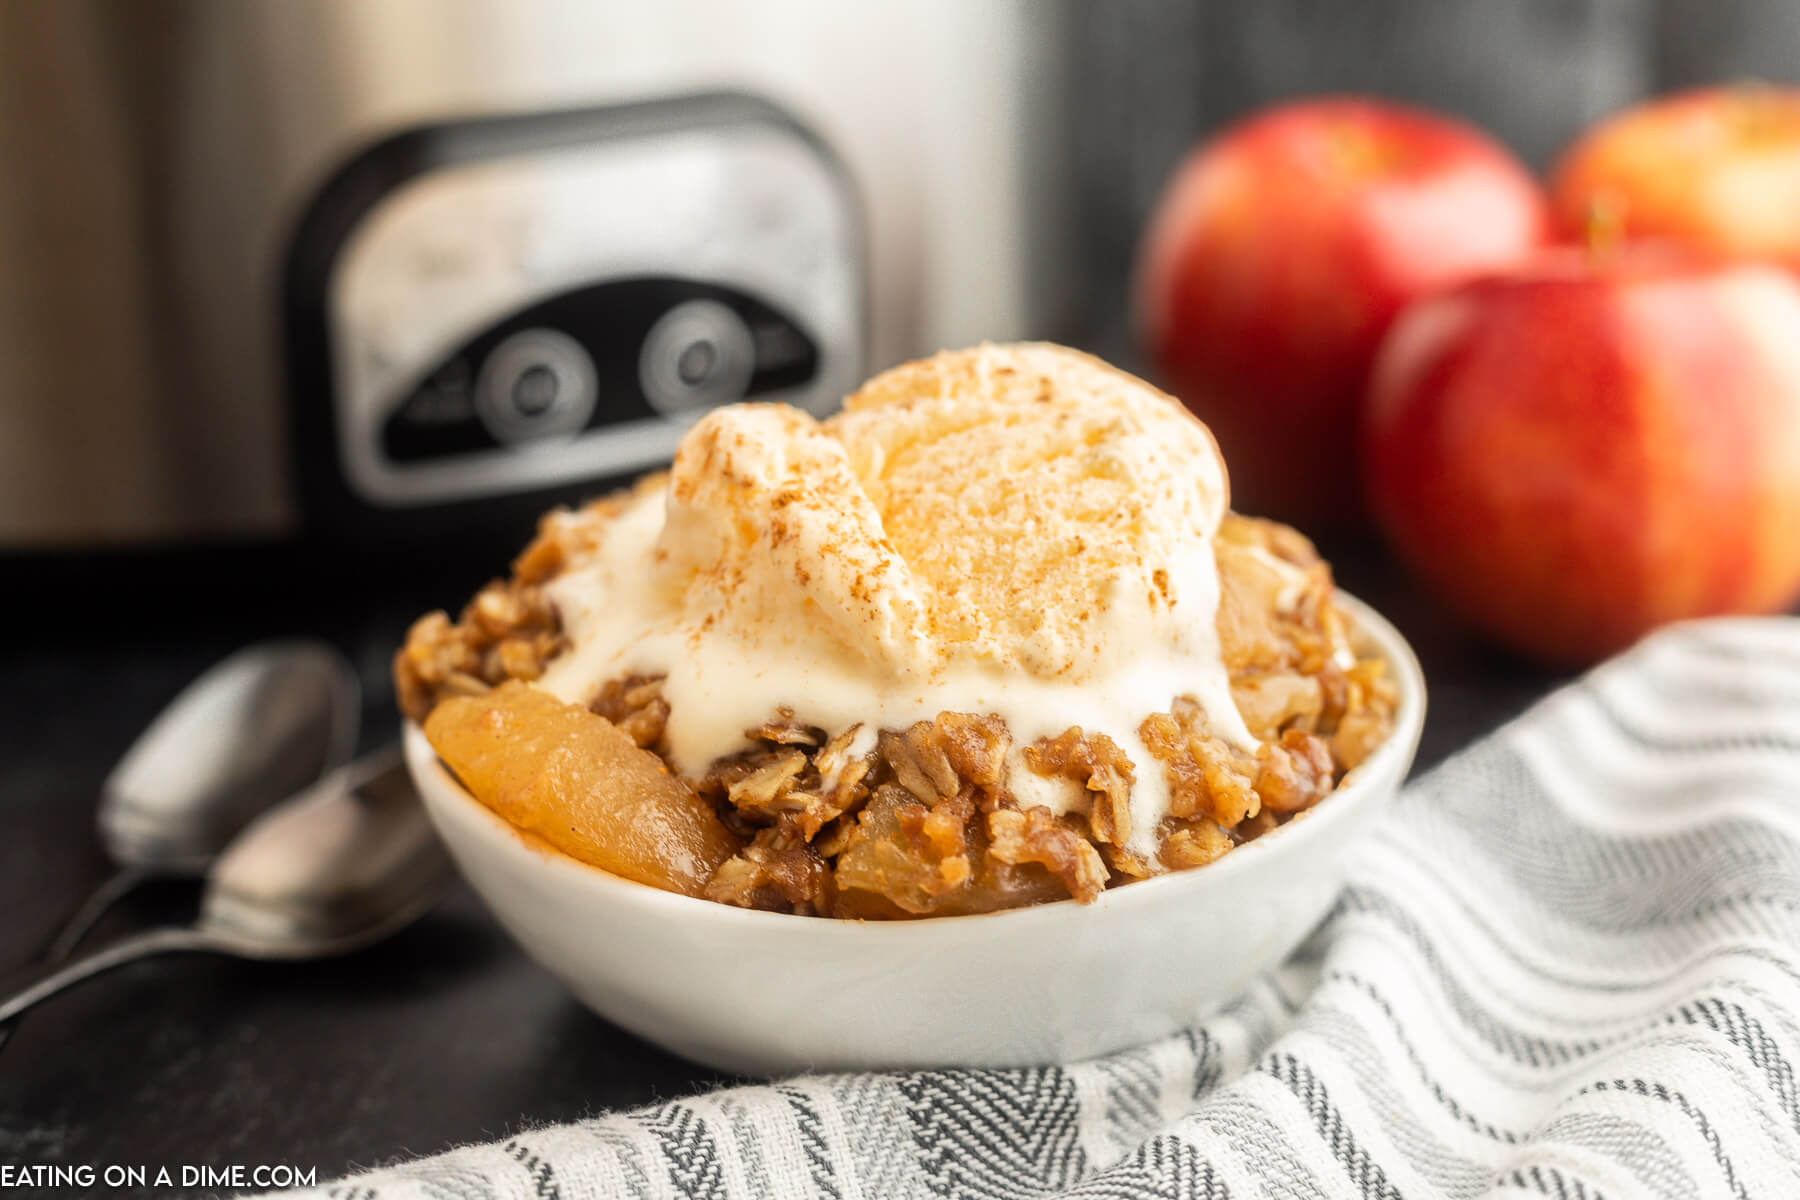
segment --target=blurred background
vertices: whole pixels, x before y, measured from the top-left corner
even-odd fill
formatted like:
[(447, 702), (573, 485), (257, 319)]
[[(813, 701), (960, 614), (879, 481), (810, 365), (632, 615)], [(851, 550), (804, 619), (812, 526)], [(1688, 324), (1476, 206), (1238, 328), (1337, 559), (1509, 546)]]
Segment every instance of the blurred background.
[[(332, 401), (296, 388), (295, 348), (282, 346), (281, 297), (297, 224), (328, 179), (374, 140), (405, 126), (733, 89), (769, 100), (810, 129), (849, 176), (844, 203), (865, 233), (848, 270), (867, 308), (844, 338), (855, 376), (939, 347), (1027, 336), (1053, 337), (1128, 359), (1128, 274), (1146, 216), (1179, 157), (1203, 135), (1260, 104), (1291, 95), (1345, 89), (1424, 103), (1482, 126), (1539, 167), (1587, 123), (1648, 93), (1695, 82), (1792, 76), (1800, 59), (1800, 8), (1751, 0), (1119, 0), (1102, 3), (989, 0), (846, 6), (822, 0), (642, 4), (504, 0), (25, 0), (0, 7), (0, 456), (0, 547), (22, 550), (290, 536), (300, 528), (301, 461), (291, 409)], [(470, 258), (507, 231), (452, 219), (417, 238), (462, 236)], [(504, 315), (491, 309), (429, 334), (448, 342)], [(663, 270), (686, 275), (701, 248), (671, 244)], [(581, 201), (598, 217), (618, 196), (595, 192)], [(492, 304), (522, 303), (537, 290), (527, 284)], [(384, 319), (434, 324), (419, 310)]]
[(548, 503), (587, 494), (663, 460), (696, 412), (744, 394), (828, 409), (859, 378), (909, 356), (986, 339), (1051, 337), (1149, 371), (1130, 322), (1132, 263), (1156, 198), (1186, 150), (1236, 117), (1286, 96), (1347, 90), (1421, 104), (1477, 125), (1538, 169), (1595, 119), (1651, 94), (1689, 84), (1792, 77), (1800, 60), (1800, 6), (1751, 0), (928, 0), (872, 6), (801, 0), (596, 3), (589, 0), (17, 0), (0, 8), (0, 568), (45, 622), (189, 621), (261, 604), (277, 625), (329, 609), (451, 604), (502, 565)]

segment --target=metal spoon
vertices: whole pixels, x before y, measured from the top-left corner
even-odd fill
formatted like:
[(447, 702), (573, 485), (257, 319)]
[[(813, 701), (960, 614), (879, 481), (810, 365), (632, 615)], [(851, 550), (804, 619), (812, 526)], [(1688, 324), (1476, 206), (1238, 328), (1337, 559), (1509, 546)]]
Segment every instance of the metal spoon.
[(97, 822), (102, 843), (119, 869), (73, 913), (42, 955), (48, 962), (64, 960), (104, 912), (131, 889), (150, 878), (203, 874), (231, 839), (255, 816), (345, 763), (354, 747), (360, 708), (359, 682), (345, 658), (326, 643), (299, 640), (261, 643), (234, 653), (187, 686), (136, 740), (104, 782)]
[(427, 911), (455, 873), (416, 795), (396, 747), (347, 766), (256, 820), (225, 850), (209, 873), (199, 916), (193, 926), (155, 929), (135, 934), (69, 964), (35, 963), (7, 981), (12, 994), (0, 1002), (0, 1021), (6, 1021), (54, 993), (115, 966), (160, 953), (202, 951), (260, 960), (300, 960), (338, 955), (388, 937)]

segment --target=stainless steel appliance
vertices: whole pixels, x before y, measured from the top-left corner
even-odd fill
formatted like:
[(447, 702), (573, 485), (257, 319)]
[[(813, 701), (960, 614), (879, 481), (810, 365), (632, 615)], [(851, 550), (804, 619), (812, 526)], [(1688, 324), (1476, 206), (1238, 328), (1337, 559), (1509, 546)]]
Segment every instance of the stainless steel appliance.
[(383, 139), (343, 164), (310, 202), (290, 243), (284, 285), (286, 368), (300, 498), (308, 527), (342, 538), (402, 535), (517, 519), (550, 499), (635, 474), (668, 459), (686, 426), (711, 407), (747, 398), (782, 400), (823, 415), (859, 380), (864, 360), (863, 280), (856, 203), (842, 171), (820, 141), (775, 106), (742, 95), (715, 94), (621, 106), (433, 124)]

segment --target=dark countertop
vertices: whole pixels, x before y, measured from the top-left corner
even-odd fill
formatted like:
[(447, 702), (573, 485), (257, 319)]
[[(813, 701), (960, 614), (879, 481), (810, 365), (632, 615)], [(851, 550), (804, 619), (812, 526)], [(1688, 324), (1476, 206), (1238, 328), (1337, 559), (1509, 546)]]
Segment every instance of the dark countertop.
[[(57, 997), (20, 1019), (0, 1055), (0, 1163), (170, 1166), (285, 1163), (318, 1168), (320, 1181), (352, 1169), (548, 1123), (693, 1092), (722, 1078), (667, 1054), (587, 1013), (509, 943), (466, 887), (459, 886), (431, 915), (393, 941), (336, 961), (300, 965), (249, 964), (190, 954), (130, 965)], [(365, 747), (395, 734), (385, 663), (411, 614), (464, 598), (481, 579), (442, 578), (429, 587), (392, 585), (393, 565), (304, 550), (258, 549), (0, 564), (0, 586), (28, 599), (26, 628), (0, 667), (8, 717), (0, 727), (0, 963), (22, 962), (107, 870), (91, 823), (100, 782), (136, 734), (187, 681), (242, 643), (275, 634), (316, 633), (350, 653), (368, 684)], [(1327, 546), (1343, 584), (1387, 614), (1415, 644), (1430, 682), (1430, 707), (1419, 764), (1424, 768), (1517, 712), (1556, 681), (1463, 635), (1373, 547)], [(132, 898), (95, 936), (193, 910), (192, 886), (161, 885)], [(403, 574), (426, 578), (417, 560)]]

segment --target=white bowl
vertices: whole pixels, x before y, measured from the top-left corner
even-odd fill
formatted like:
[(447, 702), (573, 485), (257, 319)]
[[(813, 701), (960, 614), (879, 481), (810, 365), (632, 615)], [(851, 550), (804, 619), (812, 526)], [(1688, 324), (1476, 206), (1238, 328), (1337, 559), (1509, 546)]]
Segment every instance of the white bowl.
[(1022, 1065), (1079, 1059), (1151, 1040), (1204, 1018), (1289, 954), (1330, 907), (1341, 885), (1346, 846), (1383, 814), (1410, 767), (1422, 726), (1426, 695), (1417, 662), (1401, 636), (1371, 609), (1345, 596), (1344, 606), (1369, 642), (1389, 661), (1400, 692), (1396, 728), (1389, 739), (1313, 810), (1212, 864), (1108, 891), (1089, 906), (1066, 901), (990, 914), (889, 922), (858, 922), (750, 911), (659, 890), (531, 846), (457, 783), (415, 725), (404, 732), (407, 761), (434, 823), (468, 880), (518, 943), (596, 1013), (679, 1055), (727, 1071), (770, 1076), (812, 1070)]

